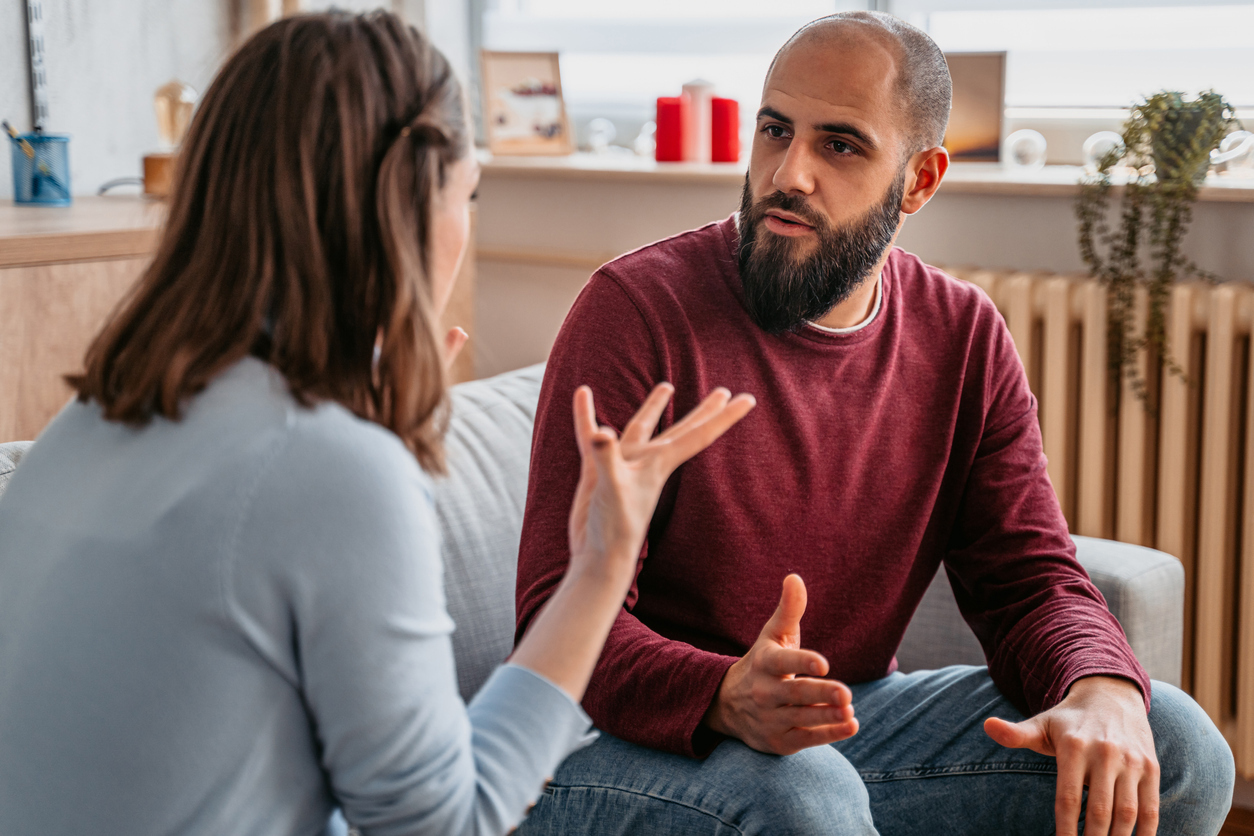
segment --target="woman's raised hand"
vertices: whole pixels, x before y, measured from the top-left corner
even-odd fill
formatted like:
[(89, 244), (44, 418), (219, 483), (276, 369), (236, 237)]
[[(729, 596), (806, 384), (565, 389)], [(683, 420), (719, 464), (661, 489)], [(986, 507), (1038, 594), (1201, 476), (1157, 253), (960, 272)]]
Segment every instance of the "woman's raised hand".
[(674, 391), (673, 385), (664, 382), (655, 387), (618, 438), (612, 428), (597, 425), (592, 390), (581, 385), (574, 396), (575, 435), (583, 462), (572, 508), (569, 527), (571, 568), (623, 572), (629, 583), (660, 493), (669, 476), (682, 464), (710, 445), (755, 407), (755, 399), (746, 393), (732, 397), (728, 389), (716, 388), (697, 407), (665, 431), (653, 437), (659, 420)]
[(658, 422), (675, 389), (665, 382), (654, 389), (618, 439), (613, 429), (597, 426), (591, 389), (580, 386), (574, 397), (575, 432), (582, 463), (569, 523), (571, 558), (566, 574), (531, 623), (512, 656), (512, 662), (539, 673), (566, 691), (576, 701), (580, 700), (635, 574), (635, 567), (655, 507), (666, 480), (683, 463), (707, 447), (750, 411), (756, 403), (751, 395), (731, 396), (726, 389), (716, 389), (683, 419), (653, 438)]

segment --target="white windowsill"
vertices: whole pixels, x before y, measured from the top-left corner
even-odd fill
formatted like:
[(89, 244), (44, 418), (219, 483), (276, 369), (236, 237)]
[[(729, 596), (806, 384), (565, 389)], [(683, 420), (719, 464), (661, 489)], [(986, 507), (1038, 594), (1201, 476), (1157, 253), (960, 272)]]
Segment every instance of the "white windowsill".
[[(485, 179), (539, 178), (565, 180), (589, 180), (719, 186), (743, 184), (746, 163), (662, 163), (632, 155), (578, 153), (559, 157), (518, 157), (494, 156), (482, 149), (478, 155)], [(1083, 172), (1082, 167), (1057, 165), (1033, 171), (1008, 169), (995, 163), (953, 163), (941, 187), (941, 193), (1064, 197), (1074, 195)], [(1254, 179), (1240, 179), (1224, 175), (1210, 175), (1199, 193), (1199, 201), (1254, 203)]]

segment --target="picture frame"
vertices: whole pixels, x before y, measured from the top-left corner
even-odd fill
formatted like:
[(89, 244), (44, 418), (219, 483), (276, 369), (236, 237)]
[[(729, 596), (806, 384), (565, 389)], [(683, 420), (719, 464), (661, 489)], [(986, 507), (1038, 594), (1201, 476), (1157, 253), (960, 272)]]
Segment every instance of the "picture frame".
[(562, 92), (558, 52), (507, 52), (483, 50), (480, 55), (481, 65), (483, 125), (489, 151), (498, 155), (567, 155), (575, 150)]
[(1000, 162), (1004, 112), (1005, 52), (945, 53), (952, 81), (952, 108), (943, 144), (954, 162)]

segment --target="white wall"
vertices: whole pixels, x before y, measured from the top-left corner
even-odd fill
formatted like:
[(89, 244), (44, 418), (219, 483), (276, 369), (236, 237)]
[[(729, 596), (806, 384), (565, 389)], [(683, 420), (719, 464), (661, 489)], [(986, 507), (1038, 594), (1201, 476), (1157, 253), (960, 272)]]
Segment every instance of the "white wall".
[[(78, 195), (93, 194), (101, 184), (116, 177), (140, 175), (141, 155), (156, 149), (158, 138), (151, 97), (157, 88), (175, 77), (203, 93), (231, 47), (229, 0), (44, 0), (46, 51), (49, 98), (48, 132), (70, 134), (72, 190)], [(393, 8), (421, 25), (424, 9), (430, 19), (428, 29), (434, 42), (447, 53), (463, 79), (469, 63), (467, 0), (310, 0), (304, 5), (310, 11), (332, 7), (360, 11), (378, 7)], [(24, 0), (0, 0), (0, 115), (22, 131), (30, 129), (26, 60)], [(12, 199), (10, 151), (8, 141), (0, 164), (0, 199)]]
[[(75, 194), (92, 194), (100, 184), (115, 177), (139, 175), (141, 155), (156, 148), (158, 139), (151, 95), (164, 83), (176, 77), (203, 92), (222, 59), (229, 44), (227, 3), (222, 0), (44, 0), (46, 64), (49, 98), (48, 132), (70, 134), (71, 178)], [(23, 0), (0, 0), (0, 97), (0, 112), (22, 131), (30, 128)], [(0, 184), (0, 197), (12, 198), (10, 151), (6, 149)]]
[[(547, 179), (543, 177), (499, 176), (486, 169), (479, 188), (477, 240), (485, 250), (572, 253), (608, 258), (662, 238), (727, 216), (739, 206), (739, 186), (625, 182), (596, 179)], [(905, 222), (897, 243), (932, 264), (1068, 272), (1084, 269), (1078, 251), (1072, 198), (1059, 197), (952, 194), (942, 190), (923, 210)], [(544, 360), (568, 307), (592, 269), (533, 265), (484, 260), (478, 263), (477, 332), (471, 334), (477, 373), (485, 376)], [(1185, 241), (1185, 254), (1203, 268), (1233, 280), (1254, 281), (1254, 203), (1202, 202), (1195, 206), (1193, 222)]]

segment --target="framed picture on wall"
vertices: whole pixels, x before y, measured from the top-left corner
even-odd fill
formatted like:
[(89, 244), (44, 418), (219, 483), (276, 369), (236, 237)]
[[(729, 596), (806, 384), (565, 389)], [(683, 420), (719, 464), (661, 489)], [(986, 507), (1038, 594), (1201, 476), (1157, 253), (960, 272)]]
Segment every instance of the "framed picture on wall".
[(1005, 52), (990, 53), (949, 53), (945, 54), (952, 80), (952, 109), (943, 144), (954, 161), (999, 162), (1004, 104)]
[(481, 53), (483, 123), (489, 150), (500, 155), (562, 155), (572, 153), (574, 147), (561, 89), (558, 52), (499, 52), (486, 50)]

